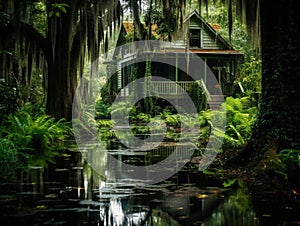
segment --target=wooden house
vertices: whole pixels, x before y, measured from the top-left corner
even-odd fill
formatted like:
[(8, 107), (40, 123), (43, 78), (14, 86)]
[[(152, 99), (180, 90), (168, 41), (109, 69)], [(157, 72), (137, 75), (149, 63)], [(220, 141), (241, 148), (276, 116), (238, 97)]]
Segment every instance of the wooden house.
[[(139, 56), (139, 51), (143, 46), (137, 46), (126, 45), (114, 53), (110, 66), (116, 68), (116, 73), (112, 78), (111, 93), (118, 93), (122, 96), (127, 96), (137, 91), (125, 86), (132, 81), (144, 77), (147, 73), (152, 76), (166, 78), (166, 80), (152, 79), (152, 86), (158, 96), (165, 98), (170, 98), (181, 99), (183, 90), (192, 93), (194, 89), (200, 89), (205, 90), (209, 79), (209, 72), (213, 75), (217, 82), (217, 86), (226, 97), (234, 94), (234, 82), (238, 71), (238, 67), (243, 57), (241, 52), (234, 50), (233, 46), (220, 36), (214, 27), (208, 23), (200, 16), (198, 12), (194, 11), (184, 20), (183, 27), (172, 42), (162, 42), (157, 46), (150, 46), (148, 51), (144, 51)], [(132, 25), (124, 23), (120, 33), (117, 45), (121, 46), (127, 42), (125, 37)], [(199, 65), (195, 60), (195, 56), (202, 59), (204, 65)], [(196, 77), (191, 78), (188, 73), (198, 71)], [(214, 95), (214, 90), (208, 89), (209, 94)], [(183, 88), (184, 89), (177, 89), (176, 84)], [(197, 87), (193, 84), (201, 84)], [(147, 64), (148, 60), (152, 64)], [(162, 63), (161, 59), (164, 59)]]

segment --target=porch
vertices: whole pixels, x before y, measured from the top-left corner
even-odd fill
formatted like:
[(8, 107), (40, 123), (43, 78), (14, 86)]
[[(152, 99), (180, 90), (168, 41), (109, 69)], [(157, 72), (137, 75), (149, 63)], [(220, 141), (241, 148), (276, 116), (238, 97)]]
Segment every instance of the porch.
[[(150, 91), (155, 94), (161, 95), (176, 96), (186, 93), (188, 93), (192, 90), (193, 86), (197, 84), (197, 81), (155, 81), (151, 80), (147, 85), (145, 82), (142, 82), (140, 87), (143, 87), (143, 91), (146, 90)], [(131, 90), (129, 87), (125, 87), (120, 90), (121, 96), (128, 96), (133, 92), (135, 92), (135, 90)]]
[(172, 81), (151, 81), (151, 90), (156, 93), (158, 94), (167, 95), (178, 95), (183, 94), (192, 90), (193, 84), (197, 84), (196, 83), (195, 81), (176, 81), (178, 82)]
[[(145, 82), (142, 82), (142, 87), (156, 94), (160, 95), (177, 96), (186, 93), (191, 93), (192, 89), (195, 88), (200, 87), (203, 92), (206, 93), (207, 96), (217, 94), (212, 90), (211, 90), (213, 87), (209, 90), (202, 78), (201, 80), (195, 81), (157, 81), (153, 80), (149, 83), (148, 88), (145, 84)], [(223, 95), (232, 95), (233, 89), (233, 83), (219, 83)], [(121, 90), (121, 95), (124, 96), (128, 96), (130, 92), (129, 88), (125, 88)]]

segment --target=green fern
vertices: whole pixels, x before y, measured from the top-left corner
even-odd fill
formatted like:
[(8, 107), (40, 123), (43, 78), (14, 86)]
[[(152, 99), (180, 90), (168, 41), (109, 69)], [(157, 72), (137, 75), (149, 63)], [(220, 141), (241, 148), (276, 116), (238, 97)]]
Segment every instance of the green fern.
[(17, 150), (15, 146), (11, 140), (4, 138), (0, 138), (0, 168), (1, 172), (7, 172), (5, 171), (14, 168), (14, 164), (17, 160), (18, 155)]
[(31, 116), (26, 110), (21, 109), (20, 111), (13, 115), (9, 115), (9, 116), (0, 130), (2, 138), (10, 141), (13, 145), (15, 149), (19, 158), (28, 163), (39, 159), (44, 159), (43, 162), (53, 162), (55, 156), (59, 154), (59, 150), (60, 151), (64, 149), (64, 141), (72, 134), (70, 124), (63, 119), (57, 121), (53, 118), (44, 114), (40, 115)]

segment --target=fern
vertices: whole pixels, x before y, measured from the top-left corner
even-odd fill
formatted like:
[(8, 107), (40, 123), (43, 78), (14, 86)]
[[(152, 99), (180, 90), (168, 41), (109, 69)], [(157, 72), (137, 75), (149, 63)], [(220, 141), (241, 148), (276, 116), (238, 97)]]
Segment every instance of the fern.
[(18, 156), (17, 150), (15, 146), (11, 140), (4, 138), (0, 138), (0, 168), (1, 172), (11, 169), (15, 166), (11, 164), (14, 163), (17, 161), (17, 154)]
[(43, 159), (44, 162), (53, 162), (54, 157), (59, 154), (59, 150), (63, 150), (64, 148), (63, 143), (71, 134), (70, 124), (63, 119), (57, 121), (53, 118), (44, 114), (40, 115), (36, 115), (32, 116), (27, 112), (28, 106), (26, 108), (21, 110), (14, 115), (10, 115), (5, 122), (4, 126), (1, 127), (1, 133), (3, 138), (9, 140), (13, 145), (15, 150), (17, 150), (17, 154), (23, 161), (27, 161), (27, 165), (30, 162), (34, 162), (34, 160)]

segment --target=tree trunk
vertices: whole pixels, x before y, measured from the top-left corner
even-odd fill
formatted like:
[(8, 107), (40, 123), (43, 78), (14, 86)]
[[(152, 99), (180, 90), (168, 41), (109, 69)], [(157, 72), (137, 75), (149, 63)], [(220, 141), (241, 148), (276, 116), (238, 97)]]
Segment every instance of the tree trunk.
[(262, 56), (262, 95), (259, 114), (257, 122), (253, 132), (252, 138), (242, 153), (238, 158), (245, 164), (251, 162), (252, 166), (256, 165), (261, 159), (269, 148), (276, 147), (276, 152), (285, 149), (300, 149), (300, 138), (299, 134), (300, 122), (300, 62), (300, 0), (279, 0), (275, 2), (271, 0), (260, 1)]
[(70, 17), (67, 13), (59, 18), (52, 18), (57, 21), (56, 27), (52, 27), (48, 31), (54, 30), (57, 32), (54, 38), (55, 42), (52, 41), (53, 49), (53, 54), (55, 54), (53, 65), (50, 63), (48, 70), (48, 85), (46, 112), (57, 119), (65, 118), (68, 121), (72, 119), (72, 105), (75, 92), (77, 84), (77, 65), (71, 65), (71, 43), (70, 35), (72, 35), (70, 32)]

